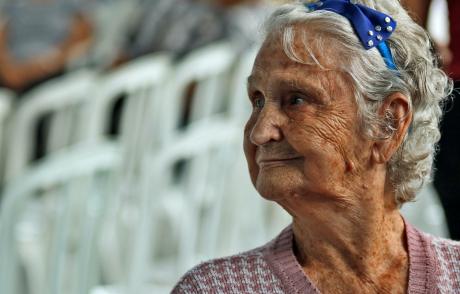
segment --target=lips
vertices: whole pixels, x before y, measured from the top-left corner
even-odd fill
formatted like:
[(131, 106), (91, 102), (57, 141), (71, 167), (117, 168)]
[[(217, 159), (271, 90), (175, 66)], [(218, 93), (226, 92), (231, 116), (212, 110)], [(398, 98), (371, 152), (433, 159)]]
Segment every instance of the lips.
[(259, 159), (256, 161), (260, 168), (261, 167), (276, 166), (281, 165), (288, 164), (294, 161), (296, 161), (302, 159), (302, 157), (298, 156), (294, 157), (282, 158), (263, 158)]

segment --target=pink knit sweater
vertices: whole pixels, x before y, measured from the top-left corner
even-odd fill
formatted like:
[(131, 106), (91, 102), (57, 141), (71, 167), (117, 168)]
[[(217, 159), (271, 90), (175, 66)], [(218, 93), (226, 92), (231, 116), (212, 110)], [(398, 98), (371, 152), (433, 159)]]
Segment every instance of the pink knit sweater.
[[(304, 273), (293, 252), (293, 234), (291, 226), (285, 229), (273, 240), (264, 246), (233, 256), (212, 260), (201, 264), (192, 269), (183, 276), (171, 293), (321, 293)], [(409, 255), (409, 278), (408, 293), (460, 293), (460, 243), (432, 236), (419, 231), (406, 222), (406, 232)]]

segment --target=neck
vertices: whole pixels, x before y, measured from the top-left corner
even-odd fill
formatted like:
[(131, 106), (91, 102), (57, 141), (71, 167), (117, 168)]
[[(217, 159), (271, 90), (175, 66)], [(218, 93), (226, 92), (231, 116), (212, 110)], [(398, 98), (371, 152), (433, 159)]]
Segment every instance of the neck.
[[(376, 269), (375, 264), (381, 261), (387, 261), (393, 257), (398, 257), (405, 251), (404, 236), (404, 224), (399, 212), (396, 210), (363, 215), (352, 212), (347, 214), (337, 211), (332, 215), (317, 211), (315, 217), (307, 219), (294, 217), (293, 228), (298, 256), (300, 263), (305, 266), (320, 263), (333, 269), (339, 263), (358, 273), (367, 273)], [(366, 209), (373, 210), (368, 205)]]
[[(395, 280), (406, 285), (408, 264), (407, 251), (404, 236), (404, 223), (400, 215), (391, 189), (385, 189), (383, 184), (381, 189), (370, 188), (366, 194), (355, 195), (349, 198), (354, 200), (343, 205), (342, 203), (331, 200), (321, 201), (311, 201), (307, 198), (297, 197), (294, 203), (279, 203), (293, 215), (293, 230), (295, 238), (295, 251), (298, 261), (312, 280), (316, 280), (314, 276), (330, 279), (330, 273), (337, 273), (343, 281), (356, 280), (356, 287), (369, 286), (378, 290), (378, 286)], [(379, 191), (371, 195), (369, 191)], [(317, 279), (317, 284), (322, 284)]]

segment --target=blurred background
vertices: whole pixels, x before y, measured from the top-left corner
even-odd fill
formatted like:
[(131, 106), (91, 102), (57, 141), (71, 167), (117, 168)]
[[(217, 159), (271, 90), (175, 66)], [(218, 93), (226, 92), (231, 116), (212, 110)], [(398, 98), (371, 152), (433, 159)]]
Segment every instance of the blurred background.
[[(242, 128), (251, 111), (246, 94), (246, 82), (261, 38), (260, 25), (277, 4), (289, 1), (247, 0), (0, 0), (0, 294), (64, 294), (167, 293), (184, 272), (201, 261), (250, 249), (263, 244), (275, 236), (291, 220), (282, 210), (258, 197), (250, 182), (242, 149)], [(437, 236), (449, 236), (442, 206), (433, 187), (428, 185), (416, 202), (404, 206), (403, 212), (413, 224)], [(428, 26), (433, 36), (440, 44), (449, 44), (447, 6), (444, 0), (437, 0), (432, 3)]]

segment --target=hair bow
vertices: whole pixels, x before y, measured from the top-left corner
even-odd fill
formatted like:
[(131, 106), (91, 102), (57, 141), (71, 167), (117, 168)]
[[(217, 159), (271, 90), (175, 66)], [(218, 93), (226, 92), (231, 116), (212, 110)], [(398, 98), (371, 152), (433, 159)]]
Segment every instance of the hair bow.
[(396, 67), (390, 50), (385, 40), (387, 40), (395, 29), (397, 24), (393, 18), (386, 14), (360, 4), (353, 0), (325, 0), (312, 3), (304, 4), (308, 11), (323, 10), (334, 12), (347, 18), (350, 22), (356, 34), (366, 50), (376, 47), (382, 56), (388, 68), (396, 71)]

